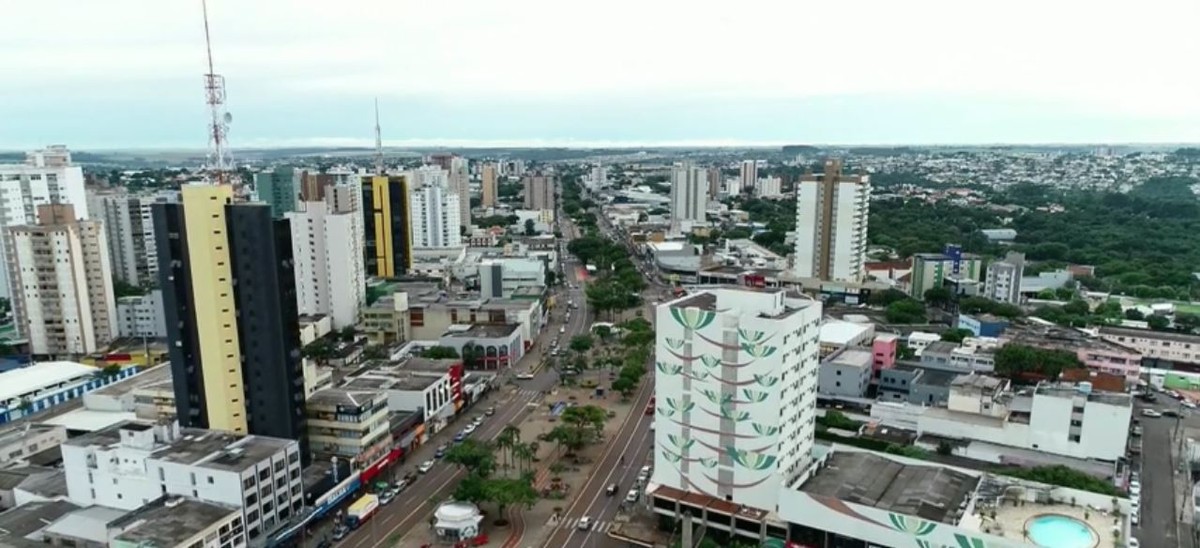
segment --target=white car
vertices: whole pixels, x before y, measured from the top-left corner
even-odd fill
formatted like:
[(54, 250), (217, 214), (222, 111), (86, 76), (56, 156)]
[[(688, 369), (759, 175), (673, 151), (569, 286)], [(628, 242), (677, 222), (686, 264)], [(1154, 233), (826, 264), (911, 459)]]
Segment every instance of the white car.
[(516, 375), (516, 378), (520, 380), (527, 380), (534, 379), (536, 375), (529, 373), (521, 373)]
[(434, 467), (435, 461), (433, 460), (429, 460), (422, 463), (418, 468), (418, 472), (422, 474), (428, 473)]
[(1140, 545), (1139, 541), (1135, 538), (1130, 538), (1126, 543), (1126, 547), (1129, 548), (1138, 548), (1141, 546)]
[(1162, 416), (1161, 412), (1151, 409), (1145, 409), (1141, 412), (1143, 416), (1151, 418), (1157, 418)]
[(468, 435), (472, 434), (476, 429), (476, 425), (472, 424), (468, 424), (463, 430), (463, 434)]
[(625, 498), (625, 502), (630, 503), (634, 503), (638, 501), (639, 495), (637, 489), (631, 489), (627, 494)]
[(584, 516), (579, 521), (577, 525), (578, 529), (583, 531), (590, 530), (592, 526), (592, 521), (590, 517)]

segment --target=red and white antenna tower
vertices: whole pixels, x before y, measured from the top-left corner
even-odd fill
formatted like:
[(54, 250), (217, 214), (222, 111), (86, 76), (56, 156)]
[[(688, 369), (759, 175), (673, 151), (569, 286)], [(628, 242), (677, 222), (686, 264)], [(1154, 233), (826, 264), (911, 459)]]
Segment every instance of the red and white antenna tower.
[(211, 182), (218, 184), (230, 184), (232, 165), (227, 139), (228, 130), (232, 117), (225, 109), (225, 101), (226, 95), (224, 77), (214, 72), (206, 0), (201, 0), (204, 18), (204, 25), (208, 66), (208, 72), (204, 75), (206, 98), (210, 113), (210, 119), (208, 131), (208, 150), (206, 171)]

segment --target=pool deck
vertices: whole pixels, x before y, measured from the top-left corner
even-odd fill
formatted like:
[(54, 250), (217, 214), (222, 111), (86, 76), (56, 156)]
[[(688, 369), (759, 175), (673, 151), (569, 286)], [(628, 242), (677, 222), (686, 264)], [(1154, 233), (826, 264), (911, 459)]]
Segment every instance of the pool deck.
[(1123, 517), (1119, 520), (1108, 512), (1076, 506), (1056, 504), (1052, 505), (1032, 503), (1027, 503), (1022, 506), (1013, 506), (1006, 504), (997, 510), (995, 520), (985, 517), (979, 527), (981, 531), (1017, 541), (1022, 540), (1025, 524), (1030, 518), (1045, 514), (1060, 514), (1080, 520), (1090, 525), (1100, 538), (1096, 548), (1120, 548), (1125, 545), (1113, 537), (1114, 521), (1119, 521), (1122, 529), (1127, 519)]

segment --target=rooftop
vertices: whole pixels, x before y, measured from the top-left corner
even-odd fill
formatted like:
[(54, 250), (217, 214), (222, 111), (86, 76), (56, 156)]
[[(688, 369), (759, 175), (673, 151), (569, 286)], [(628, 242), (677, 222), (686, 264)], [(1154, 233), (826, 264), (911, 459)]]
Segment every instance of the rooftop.
[(847, 348), (839, 351), (829, 356), (825, 363), (832, 365), (848, 367), (853, 367), (859, 369), (870, 369), (873, 364), (873, 355), (871, 351), (863, 349)]
[(967, 375), (959, 375), (952, 381), (951, 386), (955, 388), (976, 390), (980, 391), (989, 392), (995, 391), (1001, 388), (1005, 384), (1003, 380), (991, 376), (972, 374)]
[(1086, 388), (1082, 383), (1042, 383), (1037, 386), (1036, 395), (1048, 396), (1064, 398), (1073, 398), (1077, 396), (1086, 396), (1087, 401), (1119, 406), (1132, 406), (1133, 400), (1131, 394), (1125, 393), (1101, 392), (1092, 391), (1090, 387)]
[(93, 375), (99, 372), (97, 368), (74, 362), (62, 361), (37, 363), (26, 367), (15, 369), (0, 373), (0, 402), (16, 399), (31, 393), (76, 379)]
[(45, 529), (47, 533), (72, 539), (82, 539), (103, 544), (108, 544), (108, 525), (112, 522), (125, 515), (127, 511), (101, 506), (90, 506), (69, 513), (56, 520)]
[(453, 366), (462, 364), (462, 360), (457, 358), (426, 358), (417, 356), (409, 358), (407, 361), (401, 363), (401, 367), (408, 370), (429, 371), (444, 372), (448, 370)]
[(1149, 338), (1161, 340), (1167, 340), (1195, 344), (1200, 344), (1200, 336), (1179, 333), (1116, 327), (1106, 326), (1102, 326), (1098, 329), (1101, 335), (1123, 337)]
[(820, 328), (820, 342), (825, 344), (846, 345), (850, 343), (856, 338), (873, 329), (873, 325), (836, 320), (823, 321)]
[(139, 508), (112, 523), (113, 528), (125, 528), (113, 539), (139, 546), (176, 546), (235, 514), (240, 514), (240, 510), (233, 507), (180, 498), (168, 499), (164, 497)]
[(934, 521), (956, 525), (960, 518), (959, 512), (979, 483), (979, 478), (963, 473), (937, 466), (909, 465), (864, 452), (842, 452), (834, 451), (813, 477), (801, 485), (801, 490), (813, 495), (835, 498), (896, 513), (917, 516)]
[(355, 408), (364, 406), (381, 397), (381, 392), (374, 390), (350, 389), (352, 388), (329, 388), (313, 393), (307, 400), (308, 408), (319, 407), (337, 407), (341, 406)]
[[(216, 431), (192, 428), (180, 428), (177, 439), (166, 443), (157, 433), (152, 457), (165, 461), (221, 470), (242, 471), (252, 467), (296, 442), (289, 440), (254, 435), (242, 437)], [(121, 444), (121, 430), (131, 430), (139, 432), (155, 428), (155, 423), (140, 420), (124, 422), (67, 440), (64, 445), (83, 447), (97, 446), (110, 448)]]
[(442, 380), (442, 375), (432, 374), (423, 374), (393, 370), (380, 370), (349, 379), (344, 383), (343, 388), (363, 391), (367, 390), (382, 391), (386, 390), (407, 391), (422, 391)]
[(30, 502), (4, 512), (0, 514), (0, 546), (21, 545), (21, 539), (40, 530), (68, 513), (79, 509), (81, 507), (66, 501), (39, 501)]
[(95, 390), (93, 394), (112, 396), (119, 396), (128, 394), (135, 390), (159, 383), (165, 383), (169, 385), (172, 379), (171, 368), (169, 364), (164, 364), (147, 369), (136, 375)]
[(930, 367), (925, 367), (912, 363), (905, 362), (895, 364), (892, 369), (917, 373), (917, 379), (913, 383), (929, 386), (934, 386), (949, 387), (960, 374), (956, 372)]
[(466, 338), (501, 338), (510, 336), (521, 328), (519, 324), (487, 325), (479, 324), (475, 324), (463, 331), (454, 331), (444, 334), (443, 337)]

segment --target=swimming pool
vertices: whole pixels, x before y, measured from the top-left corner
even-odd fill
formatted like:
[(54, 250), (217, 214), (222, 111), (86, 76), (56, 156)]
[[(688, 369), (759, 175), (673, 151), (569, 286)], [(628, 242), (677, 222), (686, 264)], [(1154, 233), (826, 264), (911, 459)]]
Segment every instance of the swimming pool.
[(1026, 524), (1026, 535), (1030, 541), (1039, 546), (1047, 548), (1092, 548), (1098, 545), (1099, 537), (1092, 527), (1080, 520), (1069, 516), (1058, 514), (1042, 514), (1029, 519)]

